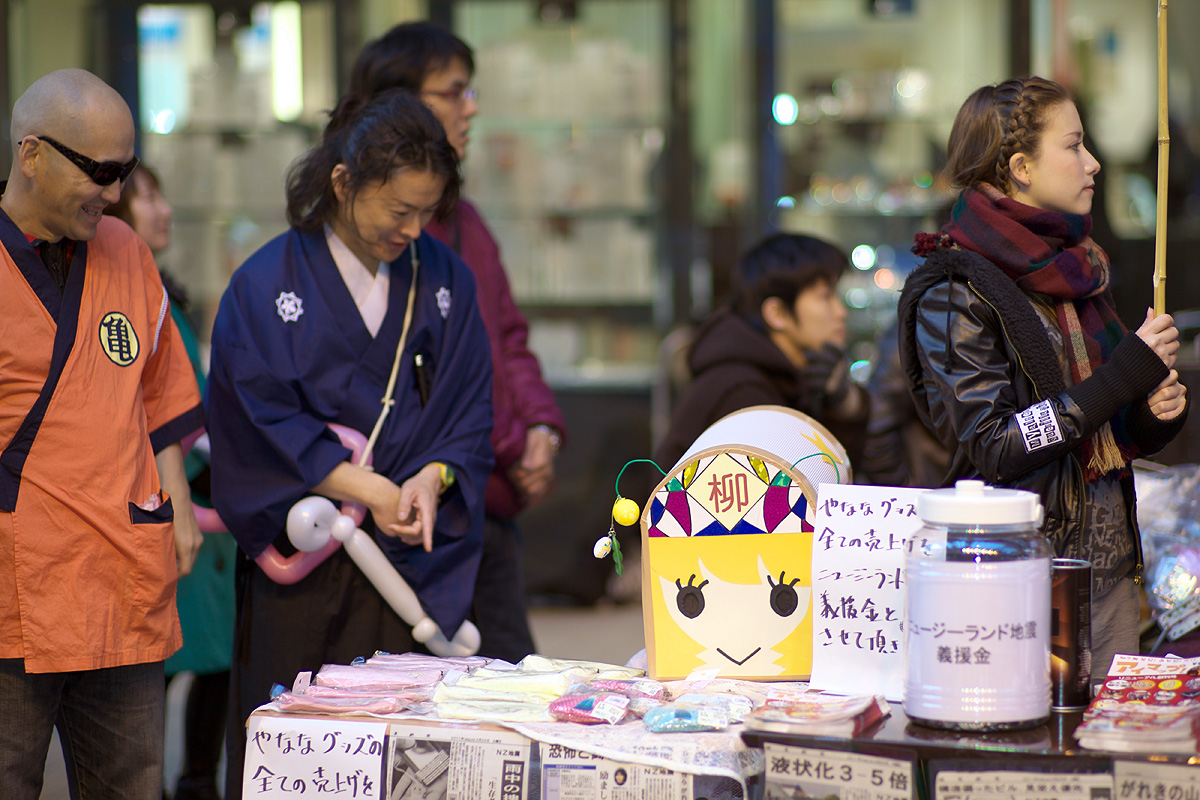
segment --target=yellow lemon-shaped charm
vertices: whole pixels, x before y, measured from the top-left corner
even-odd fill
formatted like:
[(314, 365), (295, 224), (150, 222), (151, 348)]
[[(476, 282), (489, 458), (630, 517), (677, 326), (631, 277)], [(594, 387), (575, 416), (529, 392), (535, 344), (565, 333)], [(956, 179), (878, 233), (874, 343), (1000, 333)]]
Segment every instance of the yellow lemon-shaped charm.
[(618, 497), (614, 504), (612, 515), (615, 522), (624, 526), (632, 526), (636, 524), (640, 515), (640, 510), (637, 504), (628, 498)]

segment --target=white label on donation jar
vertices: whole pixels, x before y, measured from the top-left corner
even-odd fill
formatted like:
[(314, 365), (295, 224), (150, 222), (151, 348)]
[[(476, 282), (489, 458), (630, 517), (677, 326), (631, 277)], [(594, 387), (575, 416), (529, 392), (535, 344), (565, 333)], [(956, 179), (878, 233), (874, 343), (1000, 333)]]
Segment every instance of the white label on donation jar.
[(909, 561), (908, 673), (904, 707), (910, 717), (952, 723), (997, 723), (1035, 720), (1048, 715), (1050, 692), (1049, 657), (1050, 559), (994, 562), (915, 560)]

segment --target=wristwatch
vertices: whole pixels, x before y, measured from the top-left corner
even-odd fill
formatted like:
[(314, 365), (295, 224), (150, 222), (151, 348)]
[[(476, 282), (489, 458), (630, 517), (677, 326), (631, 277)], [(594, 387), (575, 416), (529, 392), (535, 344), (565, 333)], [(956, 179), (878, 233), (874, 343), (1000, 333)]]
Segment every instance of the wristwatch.
[(561, 435), (558, 430), (547, 424), (537, 424), (530, 427), (529, 430), (548, 434), (549, 439), (552, 449), (553, 454), (557, 455), (560, 449), (562, 440)]

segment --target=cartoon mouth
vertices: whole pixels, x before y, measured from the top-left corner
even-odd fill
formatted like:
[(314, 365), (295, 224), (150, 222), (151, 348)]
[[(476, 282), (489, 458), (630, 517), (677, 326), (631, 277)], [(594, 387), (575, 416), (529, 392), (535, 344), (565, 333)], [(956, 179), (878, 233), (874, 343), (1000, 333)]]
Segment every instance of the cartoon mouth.
[(740, 660), (738, 660), (729, 655), (719, 648), (716, 649), (720, 654), (735, 664), (741, 666), (747, 661), (761, 650), (761, 647), (758, 647), (744, 658)]

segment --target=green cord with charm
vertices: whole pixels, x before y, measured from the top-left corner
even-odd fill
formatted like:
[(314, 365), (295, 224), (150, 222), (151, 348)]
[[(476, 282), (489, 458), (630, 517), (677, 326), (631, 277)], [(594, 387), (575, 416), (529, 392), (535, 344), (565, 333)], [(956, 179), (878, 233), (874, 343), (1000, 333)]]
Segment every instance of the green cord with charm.
[(596, 541), (593, 548), (593, 556), (600, 559), (612, 554), (615, 572), (619, 577), (623, 572), (623, 557), (615, 531), (615, 525), (632, 526), (637, 524), (641, 511), (636, 502), (621, 495), (619, 489), (619, 482), (625, 470), (632, 464), (642, 462), (651, 464), (665, 476), (665, 472), (655, 461), (648, 459), (635, 459), (626, 463), (619, 473), (615, 482), (617, 498), (612, 509), (612, 520), (608, 532)]

